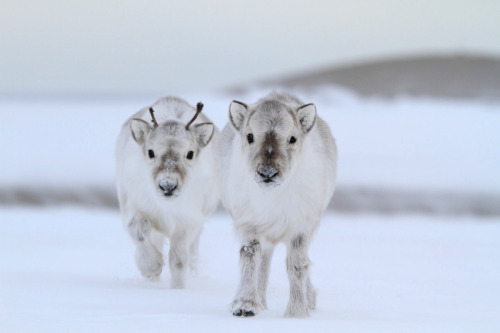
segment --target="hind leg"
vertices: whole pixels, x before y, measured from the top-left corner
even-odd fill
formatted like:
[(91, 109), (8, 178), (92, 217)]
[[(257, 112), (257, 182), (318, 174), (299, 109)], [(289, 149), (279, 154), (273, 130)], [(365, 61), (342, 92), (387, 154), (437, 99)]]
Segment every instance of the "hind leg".
[(137, 266), (143, 277), (154, 280), (158, 279), (164, 264), (163, 257), (161, 251), (158, 247), (161, 242), (156, 232), (153, 228), (149, 220), (139, 215), (137, 215), (132, 218), (128, 224), (128, 231), (136, 246), (135, 260)]

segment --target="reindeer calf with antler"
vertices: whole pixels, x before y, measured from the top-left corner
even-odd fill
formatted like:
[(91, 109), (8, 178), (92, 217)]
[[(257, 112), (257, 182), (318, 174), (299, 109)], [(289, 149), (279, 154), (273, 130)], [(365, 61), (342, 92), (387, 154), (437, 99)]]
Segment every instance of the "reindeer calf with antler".
[(214, 142), (218, 135), (217, 129), (204, 114), (199, 115), (204, 104), (198, 103), (197, 110), (180, 98), (166, 97), (158, 100), (152, 107), (142, 109), (127, 120), (123, 126), (116, 143), (117, 188), (122, 220), (136, 246), (136, 264), (143, 276), (150, 279), (158, 279), (164, 264), (162, 250), (165, 237), (170, 238), (169, 263), (171, 274), (171, 288), (184, 288), (188, 268), (196, 269), (199, 240), (204, 220), (213, 212), (219, 201), (219, 187), (216, 179)]

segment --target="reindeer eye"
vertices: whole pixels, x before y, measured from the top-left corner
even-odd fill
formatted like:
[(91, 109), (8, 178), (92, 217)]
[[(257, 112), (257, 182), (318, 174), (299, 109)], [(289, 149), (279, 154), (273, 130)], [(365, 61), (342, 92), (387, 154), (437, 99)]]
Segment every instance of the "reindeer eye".
[(193, 158), (194, 152), (193, 151), (189, 151), (187, 154), (186, 158), (191, 160)]
[(292, 135), (289, 141), (290, 144), (293, 144), (297, 141), (296, 138), (293, 136)]
[(252, 133), (251, 133), (247, 135), (247, 140), (249, 144), (253, 143), (254, 142), (254, 138)]
[(154, 151), (152, 150), (148, 150), (149, 159), (150, 157), (151, 159), (155, 157)]

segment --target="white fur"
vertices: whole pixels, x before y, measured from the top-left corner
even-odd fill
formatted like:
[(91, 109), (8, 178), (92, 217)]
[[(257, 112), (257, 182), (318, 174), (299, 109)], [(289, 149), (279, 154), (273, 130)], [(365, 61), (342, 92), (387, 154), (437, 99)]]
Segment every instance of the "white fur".
[[(132, 137), (134, 119), (141, 119), (151, 125), (151, 117), (147, 107), (132, 116), (124, 125), (117, 140), (116, 147), (117, 188), (123, 222), (137, 246), (136, 263), (143, 276), (157, 280), (163, 265), (162, 249), (164, 237), (170, 237), (169, 263), (172, 275), (171, 287), (182, 288), (185, 284), (186, 268), (190, 266), (195, 269), (199, 238), (205, 218), (214, 211), (219, 201), (220, 191), (215, 175), (215, 143), (218, 139), (218, 133), (214, 126), (212, 139), (205, 147), (199, 148), (195, 140), (188, 135), (183, 138), (183, 145), (189, 145), (194, 150), (199, 149), (199, 155), (192, 161), (186, 161), (188, 168), (188, 175), (178, 195), (167, 198), (158, 191), (158, 180), (152, 176), (153, 166), (147, 155), (147, 150)], [(174, 97), (159, 99), (153, 106), (154, 114), (160, 126), (167, 121), (174, 121), (183, 126), (194, 116), (195, 109), (182, 100)], [(210, 121), (202, 113), (191, 126), (190, 131), (198, 124)], [(175, 142), (175, 138), (164, 137), (165, 142)], [(161, 150), (162, 140), (154, 144)]]
[[(301, 108), (304, 104), (291, 95), (272, 93), (271, 95), (248, 107), (248, 111), (243, 111), (241, 104), (233, 102), (232, 117), (236, 119), (247, 112), (242, 124), (229, 124), (223, 129), (219, 152), (219, 175), (222, 186), (222, 201), (233, 219), (235, 228), (242, 238), (242, 246), (240, 260), (242, 268), (242, 278), (233, 305), (233, 313), (239, 315), (247, 313), (251, 315), (266, 307), (265, 293), (269, 271), (269, 263), (274, 246), (277, 242), (284, 242), (288, 248), (287, 262), (291, 285), (290, 301), (285, 316), (306, 317), (315, 306), (315, 293), (308, 276), (309, 260), (307, 256), (307, 249), (313, 234), (319, 224), (321, 215), (327, 206), (333, 194), (336, 175), (336, 163), (337, 155), (335, 142), (326, 123), (317, 116), (314, 123), (315, 109), (314, 105)], [(300, 125), (293, 128), (288, 125), (277, 124), (274, 128), (292, 133), (300, 133), (301, 146), (296, 150), (289, 170), (276, 185), (268, 188), (257, 183), (255, 167), (249, 160), (245, 128), (248, 124), (248, 115), (253, 112), (261, 112), (262, 103), (271, 100), (278, 100), (284, 109), (292, 110), (299, 117), (304, 112), (303, 124), (310, 128), (302, 128), (302, 136)], [(288, 138), (289, 134), (284, 133), (282, 138)], [(254, 127), (253, 131), (265, 130)], [(289, 124), (286, 118), (282, 124)]]

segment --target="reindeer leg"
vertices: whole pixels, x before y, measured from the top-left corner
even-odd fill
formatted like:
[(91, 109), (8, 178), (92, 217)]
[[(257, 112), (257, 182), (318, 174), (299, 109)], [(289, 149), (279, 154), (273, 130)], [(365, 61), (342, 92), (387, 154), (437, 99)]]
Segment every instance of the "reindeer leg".
[(199, 245), (202, 228), (201, 228), (195, 232), (194, 235), (193, 239), (191, 240), (189, 252), (189, 260), (190, 270), (192, 275), (195, 276), (197, 275), (198, 266), (199, 254)]
[(171, 288), (176, 289), (181, 289), (185, 287), (185, 284), (187, 272), (187, 266), (189, 262), (189, 252), (188, 239), (187, 235), (185, 231), (178, 231), (173, 234), (170, 239), (169, 262), (170, 269), (171, 273)]
[(298, 235), (287, 245), (287, 257), (286, 261), (290, 287), (290, 299), (285, 313), (285, 317), (305, 317), (309, 316), (309, 310), (307, 289), (307, 282), (309, 279), (309, 270), (310, 262), (307, 254), (308, 246), (308, 239), (303, 235)]
[(132, 218), (128, 224), (128, 230), (131, 237), (136, 245), (136, 251), (135, 256), (136, 264), (142, 275), (146, 278), (153, 280), (157, 280), (162, 270), (164, 263), (162, 254), (155, 245), (155, 241), (152, 236), (153, 229), (149, 220), (139, 215), (137, 215)]
[(271, 260), (274, 250), (274, 245), (270, 244), (262, 244), (261, 257), (261, 261), (259, 266), (258, 279), (258, 292), (262, 305), (263, 309), (267, 309), (267, 299), (266, 295), (269, 277)]
[(258, 273), (261, 256), (261, 249), (260, 242), (254, 238), (244, 242), (240, 251), (240, 264), (241, 274), (240, 283), (232, 307), (233, 315), (246, 317), (253, 316), (260, 310), (263, 308), (259, 295), (257, 291)]
[(308, 304), (308, 308), (311, 310), (315, 310), (316, 306), (316, 299), (317, 293), (311, 282), (310, 277), (309, 275), (306, 281), (306, 293)]

